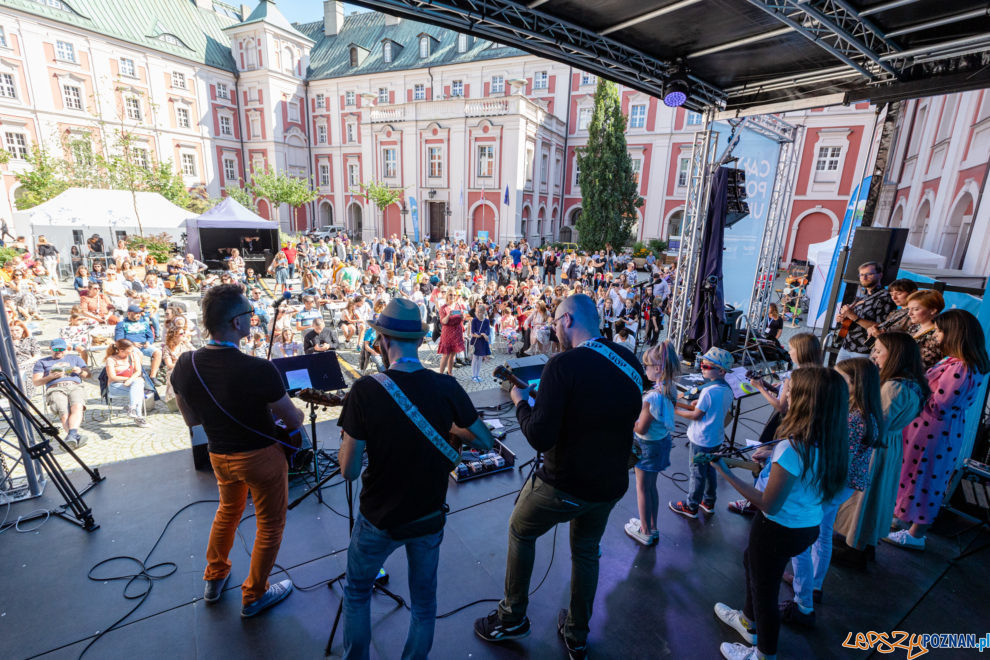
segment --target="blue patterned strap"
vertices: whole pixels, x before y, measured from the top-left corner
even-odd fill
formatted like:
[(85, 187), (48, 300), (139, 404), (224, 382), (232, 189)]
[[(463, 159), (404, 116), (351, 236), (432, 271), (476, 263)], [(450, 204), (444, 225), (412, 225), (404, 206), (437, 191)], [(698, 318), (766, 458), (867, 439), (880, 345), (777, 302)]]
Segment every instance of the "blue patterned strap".
[(416, 406), (412, 403), (401, 389), (384, 373), (372, 374), (372, 378), (382, 386), (400, 408), (413, 423), (442, 454), (455, 465), (461, 461), (461, 454), (451, 446), (420, 412)]
[(593, 350), (607, 359), (617, 367), (631, 379), (636, 385), (640, 392), (643, 390), (643, 383), (640, 375), (635, 368), (623, 359), (609, 347), (595, 340), (588, 340), (581, 345)]

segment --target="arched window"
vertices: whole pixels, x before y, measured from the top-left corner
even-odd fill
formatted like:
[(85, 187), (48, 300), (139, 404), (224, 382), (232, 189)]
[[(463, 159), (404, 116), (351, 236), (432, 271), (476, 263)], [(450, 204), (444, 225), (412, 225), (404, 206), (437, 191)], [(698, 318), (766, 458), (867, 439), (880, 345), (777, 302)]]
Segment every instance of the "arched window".
[(667, 231), (667, 238), (680, 236), (682, 231), (683, 211), (679, 210), (670, 215), (668, 222)]
[(421, 36), (419, 42), (419, 54), (420, 58), (427, 58), (430, 54), (430, 38), (427, 36)]
[(383, 45), (383, 58), (386, 63), (391, 63), (393, 60), (393, 53), (392, 42), (386, 40)]
[(351, 47), (349, 51), (349, 55), (350, 65), (352, 68), (358, 66), (359, 60), (358, 52), (356, 47)]

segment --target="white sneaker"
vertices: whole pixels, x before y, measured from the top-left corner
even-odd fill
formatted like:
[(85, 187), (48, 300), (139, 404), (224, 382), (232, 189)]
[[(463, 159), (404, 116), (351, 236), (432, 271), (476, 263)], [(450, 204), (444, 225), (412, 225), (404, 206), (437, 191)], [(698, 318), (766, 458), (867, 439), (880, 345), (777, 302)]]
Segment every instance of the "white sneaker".
[[(756, 645), (757, 640), (757, 633), (752, 631), (744, 625), (741, 619), (743, 615), (741, 610), (734, 609), (720, 602), (715, 604), (714, 609), (716, 616), (723, 622), (737, 631), (746, 642)], [(738, 656), (742, 658), (747, 656)]]
[(637, 519), (631, 519), (624, 527), (625, 532), (632, 538), (644, 546), (651, 546), (654, 542), (653, 535), (644, 533), (641, 530), (640, 521)]
[(755, 646), (750, 647), (744, 644), (736, 643), (729, 643), (728, 642), (720, 644), (720, 651), (723, 657), (729, 660), (761, 660), (763, 656), (762, 657)]
[(926, 541), (925, 537), (917, 538), (911, 535), (908, 530), (904, 529), (891, 533), (882, 540), (893, 545), (912, 550), (921, 551), (925, 550)]

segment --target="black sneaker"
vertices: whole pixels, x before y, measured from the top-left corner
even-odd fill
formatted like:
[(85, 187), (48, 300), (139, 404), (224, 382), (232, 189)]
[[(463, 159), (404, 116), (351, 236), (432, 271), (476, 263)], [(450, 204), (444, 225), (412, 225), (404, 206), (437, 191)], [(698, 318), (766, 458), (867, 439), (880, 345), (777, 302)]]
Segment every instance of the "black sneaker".
[(561, 609), (558, 614), (557, 625), (558, 629), (558, 633), (564, 644), (567, 650), (570, 660), (584, 660), (587, 656), (587, 644), (577, 645), (565, 637), (565, 632), (568, 609)]
[(215, 603), (220, 600), (225, 586), (229, 578), (229, 574), (222, 578), (214, 580), (204, 580), (205, 584), (204, 591), (204, 600), (210, 604)]
[(475, 621), (474, 628), (476, 634), (480, 639), (490, 642), (501, 642), (524, 638), (530, 634), (530, 622), (527, 616), (518, 624), (511, 626), (507, 626), (502, 623), (497, 610), (493, 610), (490, 614)]
[(808, 628), (815, 627), (815, 612), (807, 613), (802, 612), (795, 600), (787, 600), (779, 604), (781, 622), (791, 625)]

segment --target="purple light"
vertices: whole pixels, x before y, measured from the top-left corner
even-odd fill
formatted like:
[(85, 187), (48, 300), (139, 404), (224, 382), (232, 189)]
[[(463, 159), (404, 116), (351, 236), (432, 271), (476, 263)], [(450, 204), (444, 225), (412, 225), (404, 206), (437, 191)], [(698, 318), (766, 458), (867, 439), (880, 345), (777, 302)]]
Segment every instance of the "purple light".
[(664, 104), (669, 107), (678, 107), (682, 105), (686, 102), (687, 97), (684, 92), (678, 90), (674, 90), (669, 92), (664, 96), (663, 101)]

